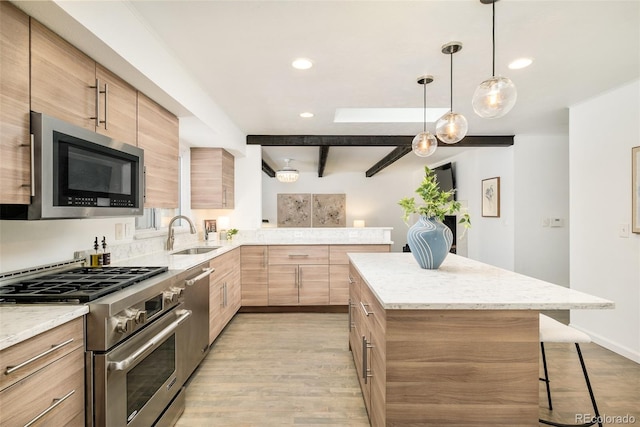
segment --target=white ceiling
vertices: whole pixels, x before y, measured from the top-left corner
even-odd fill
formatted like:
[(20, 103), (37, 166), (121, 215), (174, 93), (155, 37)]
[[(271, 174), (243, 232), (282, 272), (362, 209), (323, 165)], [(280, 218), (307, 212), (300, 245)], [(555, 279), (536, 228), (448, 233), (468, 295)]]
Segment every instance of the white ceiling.
[[(430, 73), (436, 80), (427, 87), (428, 106), (449, 106), (449, 57), (441, 53), (441, 45), (454, 40), (462, 42), (464, 48), (454, 56), (454, 110), (467, 116), (470, 135), (499, 135), (555, 133), (568, 131), (568, 107), (640, 76), (640, 1), (540, 1), (504, 0), (496, 3), (496, 73), (510, 77), (519, 89), (515, 108), (503, 119), (478, 119), (470, 105), (475, 86), (491, 75), (491, 6), (481, 4), (479, 0), (349, 1), (288, 0), (284, 1), (179, 1), (123, 0), (245, 134), (322, 135), (413, 135), (422, 130), (422, 123), (333, 123), (335, 109), (349, 107), (422, 107), (422, 87), (416, 83), (416, 77)], [(325, 173), (357, 164), (364, 172), (393, 148), (332, 148)], [(316, 170), (318, 149), (270, 147), (263, 151), (275, 168), (283, 166), (285, 157), (297, 159), (292, 164), (302, 170)], [(532, 66), (522, 70), (508, 70), (507, 63), (522, 56), (534, 58)], [(315, 67), (304, 72), (290, 66), (293, 59), (300, 56), (312, 59)], [(408, 163), (425, 163), (409, 154), (391, 167), (402, 167)], [(438, 149), (436, 161), (461, 150), (447, 147)], [(316, 116), (307, 120), (298, 116), (303, 111), (312, 111)]]

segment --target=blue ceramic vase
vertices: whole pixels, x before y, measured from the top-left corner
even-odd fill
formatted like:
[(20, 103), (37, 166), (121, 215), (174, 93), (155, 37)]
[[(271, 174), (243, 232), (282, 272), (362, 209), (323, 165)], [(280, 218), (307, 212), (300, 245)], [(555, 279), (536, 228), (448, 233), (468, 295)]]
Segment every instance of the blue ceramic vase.
[(438, 269), (448, 254), (453, 242), (453, 233), (449, 228), (436, 218), (429, 218), (422, 216), (414, 225), (410, 227), (407, 236), (407, 241), (411, 252), (422, 269)]

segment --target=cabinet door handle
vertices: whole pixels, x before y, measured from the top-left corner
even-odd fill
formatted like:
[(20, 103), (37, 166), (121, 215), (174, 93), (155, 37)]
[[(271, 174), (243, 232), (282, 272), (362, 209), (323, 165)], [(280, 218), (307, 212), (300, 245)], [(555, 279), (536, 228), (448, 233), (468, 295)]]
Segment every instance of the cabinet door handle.
[(348, 329), (350, 332), (353, 327), (352, 320), (352, 311), (351, 313), (352, 307), (352, 303), (350, 298), (349, 297), (348, 304)]
[(355, 281), (351, 274), (348, 275), (348, 280), (349, 284), (354, 284), (355, 282)]
[(373, 346), (367, 342), (366, 336), (362, 336), (362, 364), (363, 368), (362, 374), (365, 385), (368, 383), (368, 378), (372, 376), (371, 371), (368, 367), (368, 355), (367, 350), (373, 348)]
[(263, 248), (263, 268), (266, 268), (267, 266), (267, 247)]
[(34, 144), (34, 134), (30, 134), (30, 144), (20, 144), (21, 147), (30, 147), (30, 184), (23, 184), (22, 187), (30, 187), (30, 195), (35, 198), (35, 160), (34, 155), (35, 151)]
[(228, 305), (228, 291), (227, 282), (225, 282), (224, 285), (224, 306), (227, 307)]
[(225, 283), (222, 283), (220, 287), (220, 293), (221, 301), (220, 306), (222, 307), (226, 306), (224, 304), (224, 289)]
[[(105, 121), (100, 121), (100, 94), (103, 93), (106, 97), (107, 89), (107, 84), (105, 84), (105, 90), (103, 91), (100, 90), (100, 80), (96, 78), (95, 82), (95, 86), (89, 86), (90, 88), (95, 89), (95, 116), (89, 118), (95, 121), (95, 126), (97, 129), (100, 125), (100, 123), (106, 123), (106, 111), (105, 114)], [(107, 128), (105, 124), (105, 129)], [(106, 107), (106, 100), (105, 105)]]
[(5, 375), (9, 375), (18, 370), (46, 356), (69, 344), (75, 340), (72, 338), (68, 340), (56, 345), (54, 345), (49, 349), (17, 365), (13, 366), (7, 366), (5, 371)]
[(109, 94), (108, 87), (108, 83), (105, 83), (104, 88), (105, 88), (103, 92), (104, 94), (104, 121), (100, 121), (105, 124), (104, 125), (104, 129), (107, 130), (108, 126), (108, 98)]
[(367, 317), (371, 314), (375, 314), (373, 312), (369, 312), (366, 307), (367, 306), (370, 304), (364, 304), (361, 300), (360, 304), (363, 311)]
[(75, 389), (60, 398), (53, 398), (53, 404), (39, 414), (25, 425), (24, 427), (30, 427), (53, 410), (63, 402), (70, 397), (75, 393)]
[(302, 270), (303, 270), (301, 266), (298, 267), (299, 283), (299, 288), (303, 287), (302, 286), (303, 277), (302, 276)]
[(222, 203), (223, 207), (226, 207), (227, 203), (227, 191), (225, 186), (223, 189), (223, 199)]

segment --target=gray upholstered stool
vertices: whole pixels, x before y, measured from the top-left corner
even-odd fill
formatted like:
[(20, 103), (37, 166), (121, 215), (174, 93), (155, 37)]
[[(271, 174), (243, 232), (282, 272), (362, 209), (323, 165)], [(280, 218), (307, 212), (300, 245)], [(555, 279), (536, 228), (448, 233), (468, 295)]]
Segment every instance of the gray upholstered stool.
[(574, 426), (590, 426), (596, 424), (602, 427), (601, 419), (580, 348), (579, 343), (590, 343), (591, 339), (588, 335), (569, 326), (563, 324), (545, 315), (540, 314), (539, 319), (539, 335), (545, 378), (540, 378), (546, 385), (549, 409), (553, 410), (551, 396), (544, 343), (574, 343), (575, 345), (591, 400), (595, 414), (593, 422), (581, 424), (562, 424), (540, 419), (539, 423), (561, 427)]

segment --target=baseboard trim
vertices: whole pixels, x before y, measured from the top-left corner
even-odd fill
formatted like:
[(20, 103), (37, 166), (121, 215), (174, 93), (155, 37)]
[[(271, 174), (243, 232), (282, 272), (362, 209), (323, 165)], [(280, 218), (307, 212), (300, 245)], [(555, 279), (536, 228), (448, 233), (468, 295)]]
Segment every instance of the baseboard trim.
[(640, 352), (636, 351), (625, 346), (623, 346), (604, 337), (587, 329), (581, 327), (571, 323), (570, 327), (571, 326), (589, 335), (593, 342), (626, 358), (640, 364)]

